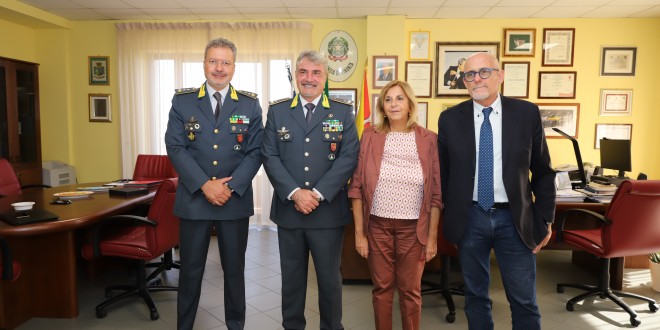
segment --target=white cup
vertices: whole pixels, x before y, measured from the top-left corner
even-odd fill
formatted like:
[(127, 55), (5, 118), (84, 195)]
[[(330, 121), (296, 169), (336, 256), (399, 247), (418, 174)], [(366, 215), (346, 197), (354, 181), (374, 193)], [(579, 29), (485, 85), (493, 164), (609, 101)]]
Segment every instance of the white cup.
[(13, 206), (15, 211), (23, 211), (32, 210), (35, 203), (36, 202), (18, 202), (16, 203), (12, 203), (11, 205)]

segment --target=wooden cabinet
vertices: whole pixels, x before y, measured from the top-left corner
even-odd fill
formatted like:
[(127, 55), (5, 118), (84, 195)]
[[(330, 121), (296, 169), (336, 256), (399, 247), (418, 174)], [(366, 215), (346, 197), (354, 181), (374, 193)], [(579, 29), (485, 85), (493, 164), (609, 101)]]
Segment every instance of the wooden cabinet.
[(37, 184), (42, 184), (39, 102), (38, 64), (4, 58), (0, 58), (0, 157), (8, 159), (12, 163), (22, 185)]

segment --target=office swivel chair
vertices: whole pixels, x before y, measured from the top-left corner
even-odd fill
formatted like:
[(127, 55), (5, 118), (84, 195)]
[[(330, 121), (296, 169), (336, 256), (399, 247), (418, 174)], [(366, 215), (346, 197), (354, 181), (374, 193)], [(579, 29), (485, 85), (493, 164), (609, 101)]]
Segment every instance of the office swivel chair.
[[(179, 244), (179, 219), (173, 215), (173, 209), (178, 179), (163, 180), (157, 191), (146, 218), (132, 215), (120, 215), (107, 218), (101, 221), (94, 229), (94, 236), (93, 243), (83, 246), (83, 258), (90, 259), (101, 256), (110, 256), (134, 260), (137, 264), (138, 273), (136, 283), (132, 285), (111, 286), (106, 288), (106, 296), (111, 298), (96, 306), (96, 315), (98, 319), (107, 316), (106, 307), (116, 302), (136, 295), (142, 297), (150, 310), (150, 319), (155, 320), (160, 317), (150, 292), (165, 291), (177, 291), (179, 287), (169, 286), (163, 286), (159, 276), (163, 271), (180, 266), (172, 260), (172, 248)], [(161, 262), (150, 264), (146, 263), (160, 256), (164, 256)], [(111, 297), (111, 293), (116, 290), (125, 290), (121, 294)], [(146, 267), (157, 267), (147, 276)], [(118, 224), (128, 224), (122, 227)]]
[(51, 186), (45, 185), (31, 185), (21, 186), (20, 182), (12, 166), (7, 159), (0, 158), (0, 197), (4, 196), (17, 195), (22, 194), (22, 189), (37, 187), (46, 188), (51, 188)]
[(18, 262), (14, 260), (7, 244), (1, 237), (0, 240), (0, 280), (12, 281), (16, 280), (19, 276), (21, 271), (21, 266)]
[(422, 284), (431, 287), (422, 290), (422, 295), (429, 294), (440, 293), (445, 300), (448, 308), (448, 313), (445, 318), (448, 323), (454, 323), (456, 316), (456, 309), (452, 295), (464, 295), (463, 291), (455, 288), (451, 287), (450, 276), (450, 263), (451, 257), (458, 257), (458, 252), (456, 246), (448, 242), (444, 237), (442, 226), (442, 215), (441, 215), (438, 227), (437, 240), (437, 256), (440, 260), (441, 267), (440, 272), (440, 284), (423, 280)]
[[(567, 311), (573, 311), (575, 304), (590, 297), (597, 296), (603, 299), (610, 299), (630, 315), (630, 322), (633, 326), (637, 326), (641, 323), (636, 314), (620, 297), (638, 299), (648, 302), (649, 309), (655, 313), (659, 307), (655, 300), (639, 295), (613, 290), (609, 287), (610, 278), (609, 271), (611, 258), (640, 255), (646, 255), (660, 250), (660, 226), (658, 222), (660, 215), (660, 181), (630, 181), (621, 182), (604, 216), (584, 209), (570, 209), (559, 215), (556, 224), (557, 241), (567, 243), (600, 258), (601, 264), (601, 269), (597, 286), (580, 284), (557, 284), (557, 293), (563, 293), (565, 287), (577, 288), (588, 291), (569, 300), (566, 304)], [(595, 218), (603, 226), (593, 229), (563, 230), (564, 223), (569, 215), (580, 214)]]
[(178, 178), (178, 175), (170, 161), (167, 155), (154, 155), (140, 154), (137, 158), (132, 179), (136, 181), (163, 180), (171, 178)]

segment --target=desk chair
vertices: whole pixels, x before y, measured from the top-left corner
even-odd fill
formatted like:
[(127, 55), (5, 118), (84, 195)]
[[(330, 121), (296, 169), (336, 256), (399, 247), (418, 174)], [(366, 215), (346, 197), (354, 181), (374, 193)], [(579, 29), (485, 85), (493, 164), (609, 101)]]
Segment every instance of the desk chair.
[(132, 180), (138, 181), (159, 180), (163, 180), (171, 178), (178, 178), (178, 175), (170, 161), (167, 155), (155, 155), (141, 154), (137, 157)]
[(37, 187), (46, 188), (51, 188), (51, 186), (45, 185), (31, 185), (21, 186), (20, 182), (12, 166), (7, 159), (0, 158), (0, 197), (4, 196), (17, 195), (22, 194), (22, 189)]
[[(448, 242), (444, 237), (442, 226), (442, 215), (441, 215), (438, 227), (437, 240), (437, 256), (440, 260), (440, 277), (441, 275), (440, 284), (423, 280), (422, 284), (431, 287), (422, 290), (422, 295), (429, 294), (440, 293), (445, 300), (448, 308), (448, 313), (445, 318), (448, 323), (455, 323), (456, 309), (453, 299), (452, 294), (457, 295), (464, 295), (462, 290), (450, 287), (450, 261), (451, 257), (458, 257), (458, 252), (456, 246)], [(429, 263), (433, 263), (432, 259)]]
[[(639, 181), (629, 180), (621, 183), (604, 215), (581, 209), (570, 209), (560, 214), (557, 220), (557, 241), (567, 243), (600, 258), (601, 268), (598, 285), (570, 284), (557, 284), (557, 293), (563, 293), (565, 287), (577, 288), (588, 291), (569, 300), (566, 304), (567, 311), (573, 311), (576, 303), (593, 296), (610, 299), (630, 315), (630, 322), (633, 326), (637, 326), (641, 323), (636, 314), (620, 297), (639, 299), (648, 302), (649, 308), (654, 313), (660, 308), (655, 300), (635, 294), (612, 290), (609, 286), (610, 280), (609, 270), (610, 266), (610, 258), (640, 255), (646, 255), (660, 250), (660, 222), (660, 181)], [(596, 219), (603, 225), (599, 228), (591, 229), (569, 230), (563, 230), (565, 220), (571, 215), (577, 213), (583, 214)]]
[(19, 276), (21, 271), (21, 267), (18, 262), (14, 261), (10, 250), (6, 242), (0, 237), (0, 280), (12, 281), (16, 280)]
[[(163, 286), (161, 279), (157, 277), (164, 271), (173, 268), (179, 268), (179, 264), (172, 261), (172, 248), (179, 244), (179, 219), (173, 215), (173, 209), (178, 179), (163, 180), (157, 191), (146, 218), (133, 215), (120, 215), (107, 218), (101, 221), (94, 229), (94, 238), (92, 244), (85, 245), (82, 252), (84, 258), (91, 259), (101, 256), (111, 256), (134, 260), (137, 264), (138, 273), (136, 283), (132, 285), (111, 286), (106, 288), (106, 297), (111, 298), (96, 306), (96, 318), (104, 318), (107, 314), (105, 308), (116, 302), (136, 295), (142, 297), (150, 310), (150, 319), (155, 320), (160, 317), (150, 292), (165, 291), (178, 291), (178, 287), (168, 286)], [(161, 262), (150, 264), (146, 263), (162, 255), (164, 256)], [(121, 294), (111, 297), (111, 293), (116, 290), (125, 290)], [(146, 267), (157, 267), (147, 276)], [(130, 226), (122, 226), (118, 224), (127, 224)]]

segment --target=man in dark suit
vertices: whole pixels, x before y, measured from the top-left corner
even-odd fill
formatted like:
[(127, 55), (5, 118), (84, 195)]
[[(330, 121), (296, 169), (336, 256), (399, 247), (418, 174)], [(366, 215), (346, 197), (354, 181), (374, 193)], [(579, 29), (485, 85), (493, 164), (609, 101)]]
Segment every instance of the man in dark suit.
[(179, 176), (174, 212), (180, 219), (180, 254), (181, 266), (177, 307), (178, 329), (192, 329), (200, 297), (201, 288), (212, 227), (216, 230), (224, 281), (225, 322), (228, 329), (243, 329), (245, 324), (245, 287), (244, 274), (249, 218), (253, 213), (252, 180), (261, 165), (261, 146), (263, 133), (262, 110), (255, 94), (236, 90), (230, 83), (235, 69), (236, 47), (231, 41), (220, 38), (209, 41), (206, 48), (203, 67), (207, 81), (198, 89), (194, 88), (178, 90), (173, 98), (165, 139), (168, 154)]
[(269, 108), (262, 149), (265, 170), (274, 188), (270, 218), (277, 224), (282, 276), (282, 324), (285, 329), (304, 329), (307, 323), (304, 316), (309, 256), (311, 251), (317, 277), (320, 318), (320, 329), (342, 329), (342, 295), (340, 263), (344, 226), (352, 220), (348, 206), (347, 183), (357, 163), (359, 144), (351, 106), (338, 100), (330, 99), (323, 92), (327, 76), (327, 62), (321, 54), (315, 51), (303, 51), (297, 59), (295, 72), (298, 95), (293, 98), (274, 102)]
[(438, 124), (439, 130), (438, 141), (440, 154), (442, 193), (444, 204), (443, 226), (445, 237), (458, 246), (465, 287), (465, 310), (470, 329), (493, 329), (490, 299), (488, 293), (490, 278), (490, 253), (493, 248), (501, 273), (505, 291), (511, 308), (513, 329), (540, 329), (540, 315), (536, 301), (536, 268), (535, 254), (549, 242), (555, 209), (555, 174), (552, 169), (540, 114), (538, 107), (530, 102), (504, 97), (497, 92), (505, 76), (495, 56), (485, 53), (475, 53), (467, 59), (463, 79), (472, 98), (441, 113)]
[(449, 87), (449, 89), (466, 89), (465, 83), (462, 78), (464, 71), (464, 64), (466, 60), (465, 58), (459, 58), (457, 66), (449, 66), (444, 75), (444, 85)]
[(382, 67), (381, 70), (380, 74), (378, 78), (379, 81), (391, 81), (393, 80), (392, 69), (389, 67)]

